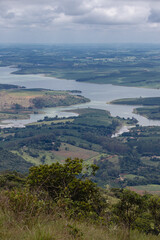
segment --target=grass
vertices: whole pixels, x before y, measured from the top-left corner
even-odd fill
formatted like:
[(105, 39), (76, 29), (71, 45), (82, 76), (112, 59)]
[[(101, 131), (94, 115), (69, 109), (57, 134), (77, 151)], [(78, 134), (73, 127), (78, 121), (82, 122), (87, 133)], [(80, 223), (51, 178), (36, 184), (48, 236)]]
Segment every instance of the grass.
[[(0, 119), (20, 118), (20, 119), (24, 118), (28, 118), (30, 114), (35, 112), (35, 108), (36, 109), (43, 109), (41, 108), (48, 107), (67, 106), (77, 104), (84, 103), (89, 101), (89, 99), (83, 97), (78, 95), (71, 95), (69, 92), (65, 91), (56, 91), (37, 89), (28, 89), (22, 90), (23, 89), (14, 90), (16, 89), (12, 90), (1, 90), (0, 93)], [(36, 111), (38, 114), (37, 110)]]
[(0, 91), (0, 109), (1, 111), (8, 110), (14, 110), (13, 106), (17, 104), (19, 108), (15, 108), (16, 112), (18, 110), (33, 108), (33, 109), (38, 108), (49, 107), (64, 106), (68, 105), (67, 106), (75, 104), (83, 103), (90, 100), (83, 97), (75, 95), (72, 95), (65, 91), (61, 91), (41, 90), (34, 89), (28, 90), (30, 89), (23, 90), (20, 89), (16, 90), (9, 90), (4, 91), (4, 90)]
[[(70, 240), (128, 240), (127, 235), (124, 229), (122, 227), (121, 229), (115, 226), (108, 229), (106, 226), (102, 226), (99, 224), (93, 224), (89, 222), (83, 221), (70, 220), (63, 216), (59, 217), (56, 215), (47, 216), (42, 214), (38, 219), (30, 218), (30, 222), (26, 225), (22, 219), (20, 221), (16, 220), (14, 216), (13, 216), (8, 212), (4, 213), (1, 209), (0, 214), (0, 239), (3, 240), (65, 240), (63, 239)], [(140, 233), (136, 231), (131, 231), (130, 240), (158, 240), (160, 236), (147, 235)]]
[(147, 192), (153, 194), (158, 194), (159, 196), (160, 192), (160, 185), (153, 184), (150, 184), (146, 185), (142, 185), (129, 187), (130, 190), (133, 191), (134, 191), (141, 194)]
[(65, 158), (70, 158), (70, 157), (74, 158), (76, 157), (84, 160), (88, 160), (94, 158), (96, 158), (100, 156), (99, 152), (94, 151), (85, 149), (71, 145), (72, 144), (62, 143), (60, 148), (59, 151), (52, 151), (54, 154), (55, 158), (59, 157), (63, 160), (67, 159)]
[(151, 158), (149, 157), (142, 157), (141, 159), (144, 164), (151, 166), (158, 167), (159, 163), (158, 161), (154, 162), (156, 161), (151, 161)]
[[(91, 163), (96, 159), (96, 160), (100, 159), (101, 155), (100, 153), (95, 151), (89, 150), (74, 146), (70, 144), (64, 143), (62, 143), (60, 149), (59, 147), (59, 151), (48, 151), (36, 149), (28, 148), (27, 147), (19, 150), (20, 151), (12, 151), (12, 152), (17, 154), (22, 157), (27, 161), (32, 163), (36, 165), (45, 164), (51, 164), (58, 161), (59, 162), (64, 162), (65, 159), (71, 157), (72, 159), (76, 157), (82, 159), (84, 159), (86, 162)], [(38, 154), (38, 156), (33, 157), (34, 154)]]
[[(37, 150), (29, 148), (25, 149), (21, 149), (18, 151), (11, 151), (14, 153), (19, 154), (17, 155), (21, 156), (27, 161), (36, 165), (39, 165), (43, 163), (48, 164), (50, 164), (59, 160), (60, 159), (55, 158), (54, 154), (52, 152), (48, 151), (41, 150), (37, 149)], [(37, 154), (38, 152), (38, 156), (34, 157), (33, 158), (32, 154)], [(43, 162), (42, 160), (43, 158)]]
[(143, 179), (145, 178), (142, 176), (135, 175), (131, 174), (126, 174), (128, 175), (124, 175), (124, 178), (131, 180), (132, 180), (137, 177)]

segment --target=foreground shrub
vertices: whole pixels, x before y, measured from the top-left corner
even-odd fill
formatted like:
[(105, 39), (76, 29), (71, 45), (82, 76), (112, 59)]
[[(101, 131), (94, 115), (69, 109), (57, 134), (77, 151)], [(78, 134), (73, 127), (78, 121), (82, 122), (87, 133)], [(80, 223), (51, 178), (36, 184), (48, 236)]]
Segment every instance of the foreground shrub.
[[(92, 181), (87, 178), (86, 179), (82, 173), (83, 167), (83, 160), (80, 160), (76, 158), (74, 160), (68, 159), (66, 160), (65, 164), (55, 163), (51, 165), (45, 165), (37, 166), (30, 168), (30, 170), (28, 178), (28, 182), (30, 189), (36, 189), (46, 191), (52, 199), (55, 202), (59, 204), (66, 209), (71, 212), (71, 215), (75, 215), (79, 214), (86, 215), (92, 215), (99, 216), (103, 209), (105, 205), (105, 201), (103, 200), (98, 187)], [(90, 166), (90, 170), (93, 174), (96, 169), (95, 165)]]
[(31, 192), (29, 189), (25, 188), (26, 189), (16, 189), (8, 191), (2, 192), (1, 191), (0, 204), (3, 210), (6, 210), (12, 212), (17, 218), (21, 218), (24, 219), (33, 217), (38, 216), (42, 213), (47, 213), (52, 211), (53, 209), (53, 204), (51, 200), (47, 199), (47, 195), (46, 197), (44, 197), (44, 193)]

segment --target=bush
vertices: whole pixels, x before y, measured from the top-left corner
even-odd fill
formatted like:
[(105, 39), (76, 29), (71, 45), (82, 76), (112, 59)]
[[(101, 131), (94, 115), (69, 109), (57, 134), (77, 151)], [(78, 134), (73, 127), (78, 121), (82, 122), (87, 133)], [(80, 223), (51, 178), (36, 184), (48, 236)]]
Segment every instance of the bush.
[(39, 216), (39, 214), (44, 213), (48, 213), (53, 207), (53, 202), (49, 200), (48, 196), (44, 195), (44, 193), (40, 192), (41, 193), (33, 192), (26, 188), (24, 189), (20, 188), (22, 189), (16, 189), (9, 191), (1, 192), (1, 207), (8, 210), (13, 213), (18, 219), (29, 219), (32, 217)]
[[(51, 165), (46, 165), (35, 166), (30, 168), (30, 172), (28, 178), (28, 183), (31, 189), (36, 189), (38, 188), (42, 190), (47, 192), (54, 202), (59, 203), (61, 207), (70, 211), (75, 215), (80, 213), (83, 215), (95, 215), (99, 216), (104, 207), (105, 203), (103, 200), (98, 187), (92, 181), (87, 178), (86, 179), (82, 173), (83, 169), (83, 161), (76, 158), (74, 160), (68, 159), (66, 160), (65, 164), (55, 163)], [(90, 170), (93, 172), (97, 169), (95, 165), (92, 165)]]

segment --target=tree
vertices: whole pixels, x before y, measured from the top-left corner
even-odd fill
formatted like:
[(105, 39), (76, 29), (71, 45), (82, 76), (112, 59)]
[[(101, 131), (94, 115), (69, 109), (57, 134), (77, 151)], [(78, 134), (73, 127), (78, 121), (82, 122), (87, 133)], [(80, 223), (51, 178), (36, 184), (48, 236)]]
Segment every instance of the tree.
[(113, 211), (116, 216), (119, 223), (124, 224), (127, 230), (129, 235), (130, 235), (130, 231), (134, 226), (134, 224), (137, 219), (142, 213), (144, 210), (144, 206), (145, 206), (143, 197), (136, 193), (126, 189), (123, 189), (123, 190), (120, 195), (120, 199), (118, 203), (114, 205), (114, 209)]
[[(83, 160), (76, 158), (72, 160), (69, 157), (65, 162), (65, 164), (61, 164), (57, 162), (50, 165), (45, 165), (35, 166), (31, 168), (28, 178), (28, 183), (31, 188), (38, 188), (48, 192), (49, 196), (56, 202), (58, 202), (61, 200), (66, 200), (69, 204), (66, 206), (75, 210), (78, 212), (89, 213), (93, 213), (99, 215), (103, 208), (104, 204), (98, 186), (89, 179), (85, 177), (85, 174), (83, 174)], [(97, 169), (96, 165), (91, 165), (89, 171), (93, 174)]]
[(152, 196), (149, 200), (148, 207), (154, 221), (154, 231), (157, 235), (158, 234), (160, 233), (160, 197), (155, 195), (156, 196)]

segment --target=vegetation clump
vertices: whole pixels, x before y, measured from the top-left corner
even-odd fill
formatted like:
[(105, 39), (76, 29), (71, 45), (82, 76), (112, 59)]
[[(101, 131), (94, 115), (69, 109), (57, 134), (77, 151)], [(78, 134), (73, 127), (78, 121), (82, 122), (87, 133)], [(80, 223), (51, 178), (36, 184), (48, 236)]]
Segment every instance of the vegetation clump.
[[(29, 174), (27, 182), (31, 189), (38, 189), (44, 191), (46, 191), (53, 201), (57, 203), (58, 205), (63, 206), (69, 210), (72, 210), (74, 216), (79, 215), (94, 215), (99, 216), (101, 213), (105, 204), (103, 199), (97, 186), (89, 178), (85, 178), (85, 174), (82, 173), (83, 167), (83, 161), (75, 158), (74, 160), (68, 159), (65, 162), (65, 164), (54, 163), (50, 165), (43, 165), (36, 167), (36, 166), (31, 168)], [(89, 169), (93, 175), (97, 168), (95, 165), (90, 165)]]
[[(112, 189), (107, 191), (99, 188), (90, 179), (90, 175), (97, 171), (97, 165), (84, 166), (83, 160), (76, 159), (66, 159), (64, 164), (55, 163), (51, 165), (42, 165), (31, 168), (29, 174), (25, 177), (14, 172), (6, 172), (1, 177), (1, 182), (3, 178), (8, 180), (1, 183), (0, 199), (0, 217), (1, 221), (0, 228), (2, 230), (0, 234), (2, 240), (13, 239), (32, 239), (36, 240), (43, 239), (64, 239), (64, 234), (69, 239), (103, 239), (122, 239), (135, 239), (136, 235), (140, 239), (152, 240), (153, 239), (158, 240), (158, 236), (156, 237), (160, 232), (160, 197), (146, 194), (142, 196), (127, 189)], [(10, 231), (5, 234), (6, 224), (10, 224), (12, 229), (20, 228), (19, 236), (15, 235)], [(14, 184), (9, 184), (9, 182), (14, 182)], [(88, 224), (85, 223), (87, 218)]]

